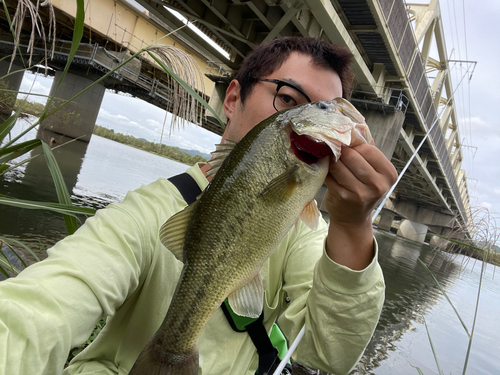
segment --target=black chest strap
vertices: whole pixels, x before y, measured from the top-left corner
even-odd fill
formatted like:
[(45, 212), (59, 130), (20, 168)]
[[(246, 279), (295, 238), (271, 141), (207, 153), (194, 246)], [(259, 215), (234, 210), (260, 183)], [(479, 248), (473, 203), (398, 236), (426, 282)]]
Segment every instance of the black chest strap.
[(181, 173), (183, 174), (176, 175), (168, 179), (178, 190), (188, 205), (196, 201), (197, 196), (201, 194), (201, 189), (192, 177), (187, 173)]

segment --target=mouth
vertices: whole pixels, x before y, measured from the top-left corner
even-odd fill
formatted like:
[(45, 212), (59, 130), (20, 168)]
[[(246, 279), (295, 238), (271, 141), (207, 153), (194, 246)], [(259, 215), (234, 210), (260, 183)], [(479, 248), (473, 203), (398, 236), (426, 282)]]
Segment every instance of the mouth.
[(293, 131), (292, 131), (290, 135), (291, 147), (294, 153), (298, 159), (308, 164), (314, 164), (319, 160), (323, 158), (332, 154), (332, 151), (328, 145), (324, 142), (318, 141), (306, 135), (299, 135)]

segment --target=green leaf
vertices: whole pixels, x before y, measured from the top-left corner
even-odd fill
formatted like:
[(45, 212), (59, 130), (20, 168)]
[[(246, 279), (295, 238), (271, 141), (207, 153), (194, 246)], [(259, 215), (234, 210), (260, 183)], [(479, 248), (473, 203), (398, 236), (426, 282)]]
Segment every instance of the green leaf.
[[(5, 277), (6, 279), (10, 278), (10, 276), (2, 266), (2, 264), (0, 264), (0, 273), (2, 273)], [(10, 268), (9, 266), (8, 268)]]
[(469, 338), (471, 337), (467, 328), (467, 327), (463, 321), (455, 307), (444, 290), (439, 283), (430, 270), (420, 258), (417, 259), (420, 263), (432, 278), (437, 286), (443, 294), (455, 312), (465, 331)]
[(486, 251), (485, 249), (477, 246), (472, 245), (468, 243), (463, 242), (455, 239), (443, 236), (436, 234), (432, 234), (435, 236), (446, 240), (452, 243), (454, 243), (464, 247), (482, 252)]
[(96, 210), (88, 208), (71, 205), (57, 203), (47, 202), (41, 202), (25, 200), (18, 199), (5, 197), (0, 197), (0, 204), (2, 204), (24, 209), (45, 209), (51, 211), (60, 213), (66, 215), (71, 215), (75, 217), (79, 214), (90, 216), (95, 215)]
[(482, 286), (483, 277), (485, 270), (486, 265), (488, 256), (487, 250), (484, 254), (484, 256), (481, 271), (480, 281), (479, 282), (478, 291), (475, 309), (474, 317), (472, 327), (471, 334), (469, 337), (469, 342), (468, 346), (462, 375), (465, 375), (466, 373), (467, 368), (470, 355), (470, 353), (472, 346), (473, 339), (479, 306), (480, 294)]
[(410, 366), (416, 369), (419, 374), (420, 375), (424, 375), (423, 371), (418, 367), (411, 365), (411, 364), (410, 362)]
[(16, 112), (4, 121), (5, 122), (0, 125), (0, 141), (1, 143), (4, 139), (9, 133), (15, 124), (21, 111), (21, 107), (19, 108), (18, 108)]
[[(0, 144), (4, 139), (9, 133), (15, 124), (20, 114), (22, 109), (26, 103), (25, 101), (23, 104), (19, 106), (13, 115), (12, 115), (4, 121), (5, 122), (0, 125)], [(0, 147), (0, 149), (6, 147), (7, 147), (15, 141), (16, 140), (12, 140), (2, 147)], [(16, 137), (19, 138), (20, 136)]]
[(26, 250), (34, 257), (36, 261), (40, 261), (40, 259), (33, 250), (32, 250), (27, 246), (21, 242), (17, 240), (0, 236), (0, 241), (2, 241), (6, 243), (6, 244), (9, 242), (13, 242), (18, 245), (22, 247)]
[(0, 148), (0, 164), (3, 164), (20, 156), (24, 154), (41, 145), (41, 141), (38, 139), (35, 139), (28, 141), (9, 147), (4, 148)]
[(424, 317), (422, 316), (427, 333), (427, 334), (434, 357), (437, 366), (438, 372), (439, 375), (443, 374), (443, 372), (442, 372), (438, 361), (437, 354), (433, 345), (433, 344), (428, 327)]
[(206, 108), (210, 111), (217, 120), (223, 129), (225, 128), (225, 125), (218, 115), (208, 103), (192, 88), (178, 76), (166, 65), (162, 61), (149, 51), (148, 50), (148, 54), (177, 82), (192, 96), (200, 103)]
[(16, 275), (20, 273), (20, 270), (13, 266), (7, 259), (7, 258), (4, 253), (0, 250), (0, 260), (0, 269), (1, 269), (5, 272), (1, 272), (8, 278), (10, 277), (6, 271), (5, 273), (6, 270), (10, 271)]
[[(42, 146), (46, 163), (48, 167), (52, 177), (55, 187), (59, 202), (66, 205), (72, 205), (71, 199), (65, 182), (56, 160), (54, 156), (50, 147), (44, 142), (42, 142)], [(72, 234), (78, 229), (77, 225), (76, 218), (68, 215), (64, 215), (64, 220), (67, 228), (68, 234)]]
[(25, 267), (27, 267), (27, 265), (24, 260), (18, 253), (8, 242), (4, 241), (3, 243), (10, 249), (13, 254), (17, 257), (21, 264)]

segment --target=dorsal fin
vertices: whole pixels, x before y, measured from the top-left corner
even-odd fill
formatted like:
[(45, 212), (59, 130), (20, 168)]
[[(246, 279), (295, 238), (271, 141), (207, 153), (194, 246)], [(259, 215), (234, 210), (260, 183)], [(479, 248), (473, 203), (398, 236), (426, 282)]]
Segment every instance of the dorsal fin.
[(230, 140), (225, 140), (225, 143), (221, 144), (216, 144), (216, 150), (212, 152), (212, 158), (208, 162), (211, 167), (206, 173), (207, 177), (215, 174), (218, 170), (226, 158), (232, 151), (237, 144), (238, 143)]
[(160, 239), (164, 246), (168, 248), (178, 260), (184, 262), (183, 248), (184, 240), (188, 224), (192, 216), (194, 209), (198, 203), (197, 201), (187, 206), (184, 210), (183, 210), (173, 215), (164, 223), (160, 229), (159, 234)]

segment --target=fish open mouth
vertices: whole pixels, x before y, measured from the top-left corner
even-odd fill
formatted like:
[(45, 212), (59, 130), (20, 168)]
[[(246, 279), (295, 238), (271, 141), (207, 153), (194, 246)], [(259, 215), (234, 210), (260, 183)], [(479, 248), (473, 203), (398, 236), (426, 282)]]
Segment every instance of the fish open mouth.
[(323, 158), (332, 154), (331, 148), (324, 142), (316, 140), (310, 136), (304, 135), (300, 135), (292, 131), (290, 135), (291, 147), (298, 159), (308, 164), (312, 164)]

